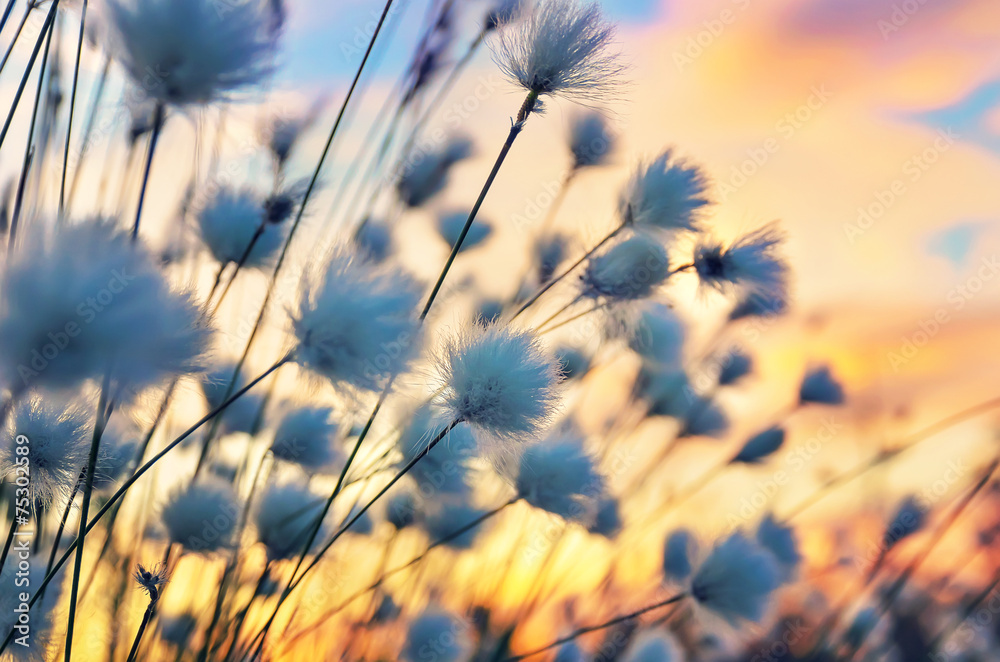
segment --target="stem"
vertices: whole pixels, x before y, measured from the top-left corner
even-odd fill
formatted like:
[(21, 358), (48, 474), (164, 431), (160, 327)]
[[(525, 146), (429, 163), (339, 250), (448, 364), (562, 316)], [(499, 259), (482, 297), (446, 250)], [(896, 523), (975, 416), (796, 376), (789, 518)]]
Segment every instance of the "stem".
[(88, 6), (88, 0), (83, 0), (81, 11), (80, 27), (75, 62), (66, 136), (65, 143), (61, 176), (59, 199), (58, 217), (62, 219), (65, 209), (65, 199), (66, 181), (73, 124), (79, 78), (81, 59), (85, 34), (85, 29)]
[(581, 265), (592, 256), (606, 244), (614, 238), (626, 227), (625, 222), (614, 229), (599, 242), (570, 266), (543, 286), (527, 301), (520, 307), (512, 317), (511, 320), (515, 319), (534, 303), (550, 289)]
[(623, 622), (631, 620), (648, 612), (668, 606), (678, 602), (687, 597), (687, 593), (679, 593), (666, 600), (600, 624), (581, 628), (576, 630), (572, 633), (543, 647), (524, 654), (506, 658), (505, 662), (513, 662), (524, 659), (549, 650), (573, 640), (585, 634), (606, 629)]
[(8, 531), (2, 552), (0, 552), (0, 572), (2, 570), (13, 541), (17, 527), (17, 523), (16, 516), (12, 513), (10, 525)]
[(103, 68), (88, 111), (87, 121), (84, 131), (78, 160), (73, 175), (66, 203), (69, 208), (72, 204), (83, 168), (84, 159), (89, 154), (89, 144), (96, 122), (97, 113), (106, 85), (110, 69), (111, 59), (105, 56)]
[[(129, 477), (86, 526), (84, 530), (88, 534), (98, 522), (151, 467), (195, 432), (203, 425), (226, 409), (236, 400), (280, 367), (289, 361), (288, 356), (280, 360), (229, 398), (218, 407), (207, 414), (176, 438)], [(83, 536), (79, 536), (77, 540), (70, 544), (67, 550), (43, 580), (29, 601), (29, 607), (34, 605), (41, 594), (78, 546)], [(0, 654), (4, 651), (12, 639), (15, 632), (12, 628), (0, 646)]]
[(140, 189), (135, 220), (132, 232), (132, 239), (133, 243), (137, 241), (141, 217), (144, 205), (154, 155), (165, 120), (165, 107), (163, 102), (158, 102), (155, 109), (152, 128), (143, 173), (143, 177)]
[(321, 558), (350, 527), (359, 519), (386, 493), (438, 444), (443, 440), (454, 427), (461, 423), (461, 419), (456, 419), (439, 432), (434, 439), (409, 462), (363, 507), (356, 512), (346, 523), (341, 526), (324, 547), (319, 550), (311, 562), (302, 572), (297, 579), (293, 579), (279, 598), (274, 610), (265, 625), (251, 643), (251, 647), (259, 639), (253, 658), (261, 652), (268, 631), (281, 606), (294, 589), (300, 585), (310, 570), (317, 566)]
[(2, 18), (0, 18), (0, 32), (2, 32), (11, 13), (16, 0), (9, 0), (4, 11)]
[(829, 494), (834, 488), (850, 482), (871, 470), (886, 463), (939, 433), (957, 424), (991, 410), (1000, 407), (1000, 396), (983, 402), (943, 418), (911, 436), (895, 449), (883, 451), (870, 460), (849, 471), (830, 479), (823, 484), (811, 495), (807, 497), (784, 516), (780, 521), (787, 522), (796, 517)]
[(377, 589), (384, 584), (385, 580), (419, 563), (434, 549), (448, 543), (480, 525), (487, 520), (495, 516), (518, 501), (520, 497), (515, 497), (501, 505), (483, 514), (454, 531), (435, 541), (431, 544), (420, 554), (404, 564), (382, 573), (376, 581), (367, 587), (358, 591), (343, 601), (339, 605), (327, 612), (311, 625), (287, 639), (286, 646), (315, 630), (324, 622), (356, 600), (366, 594)]
[(534, 108), (538, 98), (538, 93), (531, 91), (527, 96), (518, 114), (517, 119), (512, 125), (507, 138), (456, 242), (420, 315), (421, 320), (426, 318), (434, 301), (439, 293), (445, 279), (464, 242), (469, 231), (500, 169), (516, 138), (522, 131), (529, 115)]
[(18, 40), (29, 17), (31, 12), (34, 8), (32, 0), (28, 0), (26, 7), (18, 26), (10, 43), (5, 52), (3, 57), (0, 61), (0, 74), (4, 69), (6, 64)]
[(14, 115), (21, 98), (29, 76), (33, 68), (43, 42), (46, 38), (52, 26), (55, 14), (58, 8), (59, 0), (53, 0), (52, 4), (46, 16), (41, 32), (36, 40), (34, 47), (27, 66), (22, 76), (12, 104), (7, 116), (3, 127), (0, 131), (0, 147), (1, 149), (10, 127)]
[(154, 611), (155, 600), (150, 602), (144, 613), (144, 615), (134, 640), (128, 657), (126, 662), (133, 662), (136, 658), (141, 639)]
[(46, 568), (46, 575), (52, 570), (64, 530), (76, 496), (82, 483), (86, 477), (81, 471), (82, 474), (75, 484), (62, 515), (51, 549), (49, 558)]
[(105, 373), (100, 393), (93, 435), (87, 467), (81, 507), (79, 531), (76, 543), (76, 554), (74, 566), (68, 617), (64, 661), (71, 662), (73, 636), (81, 573), (84, 559), (84, 545), (88, 520), (90, 503), (93, 491), (94, 478), (101, 438), (108, 420), (105, 415), (110, 388), (111, 368), (110, 365)]

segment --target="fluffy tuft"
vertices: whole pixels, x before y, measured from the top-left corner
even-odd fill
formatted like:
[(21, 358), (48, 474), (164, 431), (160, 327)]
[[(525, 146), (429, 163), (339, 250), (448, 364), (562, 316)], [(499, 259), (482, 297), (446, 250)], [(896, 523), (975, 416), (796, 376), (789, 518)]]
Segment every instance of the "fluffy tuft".
[(648, 630), (639, 634), (627, 648), (623, 658), (623, 662), (683, 662), (685, 658), (681, 649), (674, 637), (667, 633), (653, 630)]
[[(76, 407), (57, 407), (40, 396), (30, 396), (17, 404), (8, 418), (3, 443), (0, 447), (0, 477), (6, 477), (13, 483), (18, 470), (20, 458), (27, 458), (29, 477), (29, 496), (34, 504), (44, 506), (65, 501), (76, 485), (88, 461), (92, 434), (88, 418)], [(27, 455), (17, 452), (19, 448), (27, 451)]]
[(473, 326), (465, 333), (452, 338), (445, 345), (438, 359), (439, 371), (443, 383), (440, 401), (453, 419), (466, 422), (478, 432), (500, 440), (513, 442), (537, 439), (552, 417), (558, 402), (557, 387), (559, 378), (556, 360), (545, 351), (539, 339), (529, 331), (491, 325), (486, 327)]
[(618, 55), (610, 49), (615, 36), (614, 26), (607, 21), (597, 3), (582, 4), (574, 0), (544, 0), (521, 22), (500, 26), (498, 37), (492, 45), (495, 62), (514, 83), (537, 95), (561, 96), (574, 101), (598, 101), (609, 96), (618, 84), (624, 71)]
[(593, 298), (603, 298), (615, 301), (631, 301), (651, 296), (671, 275), (667, 253), (662, 244), (648, 235), (638, 234), (617, 244), (589, 260), (582, 277), (584, 295)]
[(699, 229), (701, 217), (710, 203), (708, 195), (708, 179), (700, 168), (676, 157), (672, 149), (667, 149), (651, 163), (639, 165), (619, 197), (619, 214), (622, 222), (642, 228), (670, 231), (695, 231)]
[(779, 426), (774, 426), (756, 434), (748, 439), (740, 450), (730, 462), (734, 463), (753, 464), (761, 462), (781, 448), (785, 439), (785, 430)]
[(776, 253), (784, 238), (773, 223), (737, 239), (729, 247), (714, 241), (706, 241), (697, 247), (693, 260), (694, 267), (702, 284), (725, 292), (735, 288), (759, 293), (765, 296), (782, 296), (787, 289), (788, 267)]
[[(451, 247), (455, 245), (468, 218), (468, 212), (458, 212), (445, 213), (439, 217), (436, 228), (442, 239)], [(470, 228), (462, 244), (461, 251), (465, 251), (478, 245), (488, 238), (492, 232), (492, 226), (487, 220), (477, 217), (476, 221)]]
[(422, 662), (428, 659), (428, 654), (437, 662), (465, 662), (472, 653), (472, 644), (470, 636), (473, 626), (456, 616), (432, 606), (412, 620), (409, 625), (402, 658), (408, 662)]
[(302, 366), (337, 385), (370, 391), (378, 389), (391, 376), (405, 369), (419, 348), (419, 322), (415, 314), (421, 292), (415, 282), (400, 270), (355, 259), (341, 251), (333, 255), (318, 278), (305, 279), (297, 309), (292, 314), (293, 330), (298, 342), (294, 350), (294, 360)]
[(588, 111), (574, 116), (571, 122), (569, 141), (570, 150), (573, 156), (573, 168), (577, 169), (601, 165), (607, 161), (615, 145), (615, 136), (610, 132), (607, 119), (600, 113), (596, 111)]
[(310, 473), (324, 471), (341, 464), (343, 460), (342, 455), (334, 444), (339, 432), (339, 426), (332, 420), (333, 410), (328, 407), (303, 407), (286, 414), (277, 427), (271, 449), (275, 457), (286, 462), (298, 465)]
[(310, 532), (323, 508), (323, 500), (311, 492), (307, 487), (294, 484), (271, 485), (261, 497), (254, 519), (259, 541), (263, 544), (270, 560), (283, 560), (292, 558), (299, 554), (307, 541)]
[(592, 522), (596, 514), (597, 500), (603, 491), (603, 480), (595, 465), (595, 460), (585, 451), (583, 439), (575, 434), (552, 438), (525, 448), (520, 458), (516, 482), (517, 494), (531, 505), (570, 521)]
[(756, 534), (756, 540), (764, 548), (771, 552), (777, 560), (779, 564), (783, 581), (787, 581), (795, 574), (802, 559), (794, 529), (790, 526), (786, 526), (776, 520), (770, 512), (760, 521)]
[(236, 529), (240, 509), (232, 489), (221, 483), (193, 484), (174, 492), (162, 508), (161, 519), (172, 542), (182, 545), (187, 552), (213, 552), (229, 547)]
[(759, 622), (765, 614), (771, 595), (779, 585), (780, 573), (774, 556), (739, 532), (735, 532), (713, 549), (692, 578), (691, 595), (702, 607), (719, 616), (734, 626), (745, 620)]
[(63, 228), (52, 237), (32, 236), (7, 269), (0, 290), (0, 344), (4, 349), (0, 373), (8, 388), (19, 391), (31, 387), (71, 388), (89, 379), (101, 379), (110, 368), (116, 399), (120, 400), (167, 378), (200, 370), (210, 334), (191, 295), (173, 292), (151, 256), (109, 220), (93, 219)]
[(685, 581), (691, 574), (693, 569), (692, 558), (697, 551), (697, 541), (693, 534), (687, 529), (678, 529), (671, 533), (665, 541), (663, 560), (663, 569), (665, 577), (676, 582)]
[(182, 106), (199, 105), (232, 99), (237, 92), (262, 82), (271, 70), (276, 44), (273, 12), (260, 2), (243, 0), (221, 4), (212, 0), (108, 0), (107, 11), (118, 58), (134, 83), (148, 96), (160, 102)]
[[(272, 263), (285, 240), (285, 228), (281, 225), (265, 221), (265, 203), (254, 191), (220, 188), (197, 215), (200, 239), (219, 264), (239, 263), (253, 241), (253, 246), (242, 265), (248, 268), (264, 268)], [(263, 224), (263, 228), (255, 242), (254, 237)]]
[(804, 376), (800, 386), (799, 395), (800, 404), (814, 404), (837, 405), (844, 404), (844, 391), (839, 381), (835, 379), (829, 367), (824, 365), (812, 369)]

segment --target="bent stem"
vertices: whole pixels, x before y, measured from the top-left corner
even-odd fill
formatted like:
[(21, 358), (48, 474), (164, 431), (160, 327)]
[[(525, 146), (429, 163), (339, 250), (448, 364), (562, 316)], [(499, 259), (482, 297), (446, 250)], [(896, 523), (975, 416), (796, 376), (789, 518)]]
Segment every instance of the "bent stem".
[(585, 634), (606, 629), (613, 626), (633, 619), (644, 614), (679, 602), (689, 595), (683, 592), (665, 600), (630, 613), (615, 618), (600, 624), (579, 628), (570, 634), (547, 645), (527, 653), (505, 658), (504, 662), (514, 662), (528, 658), (574, 640)]
[(534, 109), (538, 99), (538, 93), (533, 91), (527, 95), (517, 115), (517, 119), (513, 122), (507, 138), (455, 244), (420, 315), (421, 320), (426, 318), (436, 298), (440, 291), (446, 277), (460, 250), (493, 183), (515, 140), (522, 130), (530, 114)]
[(157, 145), (165, 122), (165, 107), (163, 102), (158, 102), (155, 108), (153, 122), (143, 173), (143, 177), (140, 189), (135, 220), (132, 232), (132, 239), (133, 243), (137, 240), (142, 212), (148, 187), (152, 164)]

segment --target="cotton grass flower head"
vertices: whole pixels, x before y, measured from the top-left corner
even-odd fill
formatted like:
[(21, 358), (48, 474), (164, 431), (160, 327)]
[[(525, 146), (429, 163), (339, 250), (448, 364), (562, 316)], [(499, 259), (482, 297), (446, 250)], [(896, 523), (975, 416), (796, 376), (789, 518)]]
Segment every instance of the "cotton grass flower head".
[(168, 582), (168, 575), (167, 568), (158, 564), (152, 566), (148, 569), (141, 564), (137, 564), (132, 576), (133, 580), (138, 584), (139, 588), (145, 592), (149, 597), (151, 602), (156, 602), (159, 598), (161, 588)]
[(833, 375), (829, 366), (823, 365), (809, 370), (803, 378), (799, 391), (799, 404), (811, 404), (839, 405), (844, 403), (844, 393), (843, 388), (839, 382)]
[(639, 228), (672, 232), (698, 230), (703, 215), (710, 203), (708, 195), (708, 179), (700, 168), (677, 157), (672, 149), (667, 149), (655, 159), (638, 167), (621, 193), (619, 199), (619, 215), (622, 222)]
[(235, 495), (229, 486), (216, 482), (194, 484), (174, 491), (161, 510), (160, 517), (167, 531), (170, 541), (179, 544), (191, 552), (213, 552), (229, 547), (232, 543), (240, 509)]
[(749, 438), (731, 461), (733, 463), (754, 464), (762, 461), (781, 448), (785, 439), (785, 430), (779, 426), (774, 426), (758, 433)]
[(685, 338), (685, 325), (672, 307), (657, 303), (646, 303), (643, 307), (628, 339), (629, 347), (648, 362), (662, 369), (675, 369), (680, 368)]
[(462, 550), (471, 549), (482, 529), (481, 525), (472, 528), (457, 536), (452, 537), (458, 531), (485, 515), (486, 511), (475, 507), (454, 498), (448, 498), (434, 503), (426, 510), (420, 523), (421, 528), (426, 532), (431, 542), (451, 537), (447, 544), (451, 549)]
[(623, 524), (618, 499), (610, 496), (603, 496), (598, 501), (596, 507), (596, 513), (592, 522), (588, 527), (588, 532), (592, 534), (601, 536), (610, 539), (614, 539), (622, 529)]
[(705, 240), (696, 249), (693, 259), (694, 268), (702, 284), (724, 292), (740, 289), (771, 295), (784, 293), (787, 288), (788, 267), (777, 253), (784, 238), (775, 224), (770, 224), (739, 238), (729, 246), (713, 240)]
[(520, 457), (515, 485), (519, 496), (533, 506), (567, 520), (590, 523), (596, 514), (597, 498), (603, 493), (603, 480), (595, 465), (595, 459), (586, 452), (583, 439), (578, 435), (570, 433), (527, 446)]
[(467, 138), (460, 136), (450, 137), (443, 147), (437, 150), (417, 153), (407, 164), (397, 183), (397, 192), (401, 201), (411, 208), (420, 207), (445, 188), (452, 166), (472, 155), (472, 142)]
[[(207, 402), (209, 410), (213, 411), (218, 408), (246, 385), (247, 381), (245, 375), (241, 372), (230, 389), (230, 385), (235, 369), (235, 362), (223, 361), (207, 371), (202, 377), (199, 384)], [(241, 433), (253, 433), (263, 401), (261, 396), (249, 391), (232, 402), (218, 416), (219, 431), (224, 434)]]
[(647, 630), (639, 634), (631, 643), (625, 652), (622, 662), (684, 662), (685, 657), (680, 647), (674, 638), (669, 633), (655, 630)]
[(515, 20), (520, 12), (524, 3), (523, 0), (494, 0), (486, 15), (483, 27), (483, 32), (489, 32), (495, 30), (502, 25)]
[(561, 377), (563, 381), (570, 381), (580, 379), (590, 370), (591, 364), (591, 360), (589, 356), (581, 350), (574, 347), (563, 346), (557, 348), (554, 353), (558, 363)]
[(928, 510), (917, 497), (909, 496), (899, 505), (883, 536), (883, 546), (886, 550), (893, 547), (906, 538), (918, 532), (926, 525)]
[[(44, 506), (65, 501), (79, 481), (81, 473), (88, 462), (92, 428), (87, 416), (74, 406), (57, 406), (49, 396), (33, 395), (23, 399), (16, 405), (7, 420), (3, 443), (0, 449), (0, 476), (12, 481), (17, 473), (19, 458), (26, 457), (30, 474), (29, 495), (34, 504)], [(27, 451), (27, 456), (18, 452), (19, 448)]]
[(667, 253), (661, 243), (648, 235), (638, 234), (612, 246), (589, 260), (581, 279), (585, 296), (616, 301), (631, 301), (651, 296), (671, 275)]
[(410, 622), (402, 655), (402, 659), (408, 662), (423, 662), (428, 659), (429, 653), (436, 662), (466, 662), (472, 654), (471, 625), (457, 616), (435, 607), (430, 607)]
[(440, 402), (453, 420), (466, 422), (477, 432), (490, 438), (511, 442), (537, 439), (552, 417), (558, 402), (558, 371), (555, 359), (545, 351), (540, 340), (532, 332), (496, 325), (480, 327), (474, 325), (447, 341), (438, 357), (438, 368), (442, 385)]
[(802, 560), (794, 529), (781, 523), (774, 518), (773, 514), (769, 513), (759, 523), (756, 534), (757, 543), (772, 553), (778, 562), (782, 580), (786, 581), (794, 576)]
[(573, 156), (573, 169), (597, 166), (607, 161), (615, 145), (615, 137), (610, 133), (607, 119), (598, 111), (587, 111), (575, 115), (571, 121), (570, 130), (570, 150)]
[(568, 642), (559, 648), (554, 659), (554, 662), (586, 662), (586, 657), (583, 651), (573, 642)]
[[(263, 268), (272, 263), (285, 240), (285, 229), (279, 224), (265, 223), (265, 202), (254, 192), (248, 189), (241, 190), (225, 187), (218, 189), (196, 216), (200, 238), (215, 260), (221, 264), (238, 263), (250, 249), (242, 266), (250, 268)], [(260, 229), (260, 234), (254, 242), (254, 237)]]
[(358, 227), (351, 237), (351, 242), (354, 249), (358, 251), (360, 258), (376, 263), (383, 263), (394, 252), (394, 245), (391, 231), (385, 220), (369, 219)]
[(693, 568), (692, 560), (698, 549), (697, 540), (689, 530), (681, 528), (676, 530), (669, 535), (665, 541), (663, 561), (662, 565), (665, 577), (675, 582), (685, 581), (691, 575)]
[(237, 92), (261, 83), (271, 70), (276, 45), (272, 11), (263, 3), (251, 0), (239, 0), (220, 5), (212, 0), (108, 0), (107, 7), (117, 57), (135, 84), (148, 96), (160, 102), (183, 106), (205, 104), (232, 99)]
[[(446, 494), (463, 495), (469, 492), (468, 476), (472, 462), (479, 454), (479, 447), (468, 424), (462, 423), (453, 427), (440, 443), (436, 444), (408, 474), (415, 481), (422, 495)], [(402, 463), (407, 464), (414, 460), (449, 424), (432, 406), (424, 406), (413, 413), (396, 444), (402, 456)]]
[(297, 307), (292, 313), (292, 326), (297, 342), (292, 356), (299, 365), (339, 386), (369, 391), (378, 389), (391, 376), (404, 370), (419, 349), (419, 321), (415, 312), (422, 292), (411, 278), (398, 269), (359, 260), (342, 251), (333, 254), (317, 277), (305, 278)]
[(719, 371), (717, 380), (720, 387), (733, 386), (739, 382), (753, 371), (753, 361), (751, 357), (738, 348), (734, 348), (724, 354), (718, 361)]
[(254, 517), (258, 540), (264, 545), (269, 559), (273, 561), (292, 558), (299, 554), (307, 541), (311, 530), (323, 509), (323, 499), (312, 493), (307, 487), (293, 483), (271, 485), (262, 495)]
[(612, 48), (615, 32), (614, 26), (608, 22), (597, 3), (581, 3), (576, 0), (543, 0), (522, 21), (499, 27), (497, 40), (491, 44), (495, 62), (512, 81), (536, 96), (549, 95), (563, 97), (573, 101), (596, 102), (608, 97), (620, 83), (624, 68)]
[(335, 444), (340, 428), (333, 418), (333, 409), (329, 407), (318, 407), (299, 407), (285, 415), (277, 426), (271, 449), (277, 459), (300, 466), (310, 473), (321, 472), (340, 465), (344, 458)]
[(2, 378), (9, 389), (31, 387), (72, 388), (89, 379), (100, 380), (110, 368), (115, 399), (123, 401), (135, 392), (173, 376), (179, 376), (200, 370), (211, 333), (190, 294), (173, 292), (151, 255), (108, 219), (93, 219), (66, 226), (52, 236), (32, 235), (7, 268), (0, 290), (0, 344), (3, 348)]
[(699, 605), (736, 627), (743, 621), (759, 622), (765, 614), (772, 594), (778, 587), (780, 580), (780, 571), (773, 555), (740, 532), (735, 532), (716, 546), (700, 566), (692, 578), (690, 592)]
[[(451, 212), (441, 215), (438, 219), (436, 228), (440, 236), (450, 247), (456, 244), (468, 218), (468, 212)], [(476, 221), (470, 228), (462, 244), (461, 251), (465, 251), (478, 245), (488, 238), (492, 232), (492, 226), (488, 220), (477, 217)]]

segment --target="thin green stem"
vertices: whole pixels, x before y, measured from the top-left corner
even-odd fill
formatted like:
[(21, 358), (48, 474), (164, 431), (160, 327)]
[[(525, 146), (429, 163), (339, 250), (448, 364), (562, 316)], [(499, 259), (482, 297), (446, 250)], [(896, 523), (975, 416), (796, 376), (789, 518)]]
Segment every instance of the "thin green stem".
[(88, 5), (88, 0), (83, 0), (82, 3), (80, 23), (71, 95), (61, 175), (59, 199), (58, 217), (62, 218), (65, 211), (65, 196), (67, 173), (72, 132), (82, 53), (85, 35), (85, 30)]
[(149, 182), (154, 156), (165, 121), (165, 106), (162, 102), (158, 102), (155, 107), (152, 127), (145, 162), (134, 224), (132, 231), (132, 242), (137, 241), (141, 218)]
[(0, 149), (5, 140), (29, 77), (43, 43), (47, 38), (53, 24), (54, 18), (58, 8), (59, 0), (53, 0), (33, 49), (28, 63), (22, 76), (4, 124), (0, 134)]

